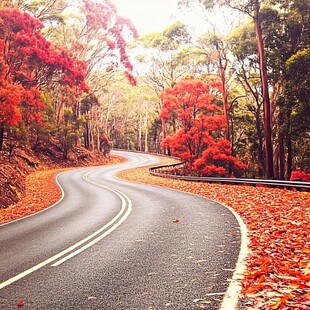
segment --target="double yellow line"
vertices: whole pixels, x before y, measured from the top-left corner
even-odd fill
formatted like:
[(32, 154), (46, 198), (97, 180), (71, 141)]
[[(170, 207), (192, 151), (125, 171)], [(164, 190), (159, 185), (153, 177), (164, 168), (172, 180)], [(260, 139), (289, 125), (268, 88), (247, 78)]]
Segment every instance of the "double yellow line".
[(0, 289), (1, 289), (21, 279), (39, 269), (49, 264), (54, 263), (50, 265), (55, 267), (60, 265), (66, 261), (82, 252), (95, 244), (111, 233), (113, 231), (122, 223), (124, 222), (131, 212), (132, 208), (132, 203), (128, 196), (120, 191), (104, 185), (94, 181), (90, 180), (88, 176), (91, 172), (83, 174), (83, 179), (87, 182), (110, 191), (117, 195), (121, 201), (121, 208), (117, 215), (109, 222), (98, 230), (93, 233), (85, 238), (66, 249), (59, 253), (53, 256), (17, 275), (1, 283), (0, 284)]

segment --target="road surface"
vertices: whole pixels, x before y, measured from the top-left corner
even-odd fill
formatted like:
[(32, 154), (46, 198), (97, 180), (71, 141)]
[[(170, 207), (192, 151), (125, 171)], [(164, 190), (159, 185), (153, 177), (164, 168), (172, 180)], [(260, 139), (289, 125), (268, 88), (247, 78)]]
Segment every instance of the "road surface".
[(61, 173), (57, 179), (63, 191), (63, 198), (57, 205), (37, 214), (8, 224), (0, 225), (0, 309), (16, 309), (18, 303), (25, 309), (102, 309), (106, 310), (137, 309), (145, 310), (180, 309), (219, 309), (236, 265), (241, 241), (239, 225), (233, 214), (220, 204), (192, 195), (167, 189), (120, 180), (114, 176), (119, 170), (158, 163), (156, 157), (144, 154), (121, 152), (129, 161), (118, 165), (82, 168)]

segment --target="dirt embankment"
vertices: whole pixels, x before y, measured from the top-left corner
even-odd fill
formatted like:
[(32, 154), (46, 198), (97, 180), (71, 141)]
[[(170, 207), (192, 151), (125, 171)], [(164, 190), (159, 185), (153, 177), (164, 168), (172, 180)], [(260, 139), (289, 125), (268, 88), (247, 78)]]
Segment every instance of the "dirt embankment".
[(35, 171), (41, 170), (92, 165), (106, 164), (110, 161), (101, 154), (96, 154), (83, 148), (76, 148), (70, 152), (70, 155), (68, 159), (63, 159), (61, 151), (57, 146), (52, 144), (42, 146), (34, 151), (29, 148), (22, 146), (15, 149), (9, 155), (9, 150), (5, 149), (0, 153), (0, 208), (6, 208), (18, 202), (22, 197), (25, 191), (25, 182), (26, 176)]

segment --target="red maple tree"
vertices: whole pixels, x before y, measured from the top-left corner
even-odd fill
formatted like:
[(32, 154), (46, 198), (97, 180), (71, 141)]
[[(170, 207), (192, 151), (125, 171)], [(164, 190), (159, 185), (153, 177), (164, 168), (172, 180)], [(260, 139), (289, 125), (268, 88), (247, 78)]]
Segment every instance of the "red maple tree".
[(127, 44), (126, 39), (131, 37), (136, 38), (138, 35), (137, 31), (129, 19), (119, 16), (115, 6), (111, 1), (107, 0), (99, 3), (91, 0), (83, 0), (82, 3), (81, 11), (85, 17), (84, 24), (81, 32), (78, 36), (78, 41), (73, 44), (71, 48), (80, 58), (86, 60), (88, 64), (88, 73), (99, 68), (105, 68), (105, 72), (111, 72), (115, 69), (123, 69), (125, 76), (132, 85), (136, 85), (136, 80), (132, 74), (133, 66), (127, 54), (126, 46)]
[(194, 171), (201, 175), (214, 176), (227, 174), (231, 171), (235, 172), (246, 167), (235, 158), (231, 154), (229, 141), (224, 138), (225, 126), (225, 118), (223, 112), (222, 103), (216, 97), (216, 93), (220, 93), (221, 87), (219, 83), (206, 83), (200, 80), (189, 79), (181, 81), (172, 88), (166, 88), (162, 95), (163, 104), (160, 117), (170, 124), (173, 129), (173, 133), (163, 140), (163, 146), (169, 148), (172, 154), (178, 156), (182, 160), (186, 162), (191, 172)]
[[(20, 103), (21, 99), (22, 87), (15, 85), (9, 77), (5, 78), (8, 68), (4, 63), (0, 62), (0, 127), (3, 127), (5, 125), (17, 125), (21, 118), (21, 114), (18, 108), (18, 104)], [(1, 50), (1, 43), (0, 48)]]
[(52, 45), (41, 33), (43, 25), (40, 21), (32, 17), (28, 13), (23, 13), (16, 9), (2, 9), (0, 13), (0, 98), (1, 105), (0, 112), (0, 151), (2, 147), (4, 131), (6, 127), (18, 124), (22, 119), (27, 127), (34, 123), (40, 124), (42, 121), (42, 112), (46, 108), (41, 98), (41, 91), (47, 87), (51, 88), (55, 84), (63, 84), (85, 92), (88, 89), (85, 83), (86, 69), (86, 64), (74, 58), (68, 51)]

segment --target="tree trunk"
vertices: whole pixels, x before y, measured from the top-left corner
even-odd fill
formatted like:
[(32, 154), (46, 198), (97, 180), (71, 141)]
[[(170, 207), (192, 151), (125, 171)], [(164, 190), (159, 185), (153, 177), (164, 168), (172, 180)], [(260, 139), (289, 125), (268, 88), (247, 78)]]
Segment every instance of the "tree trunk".
[(283, 124), (283, 113), (281, 110), (278, 117), (278, 139), (279, 157), (279, 178), (282, 180), (286, 179), (285, 178), (285, 160), (284, 139), (284, 134), (282, 128), (281, 128)]
[(0, 150), (1, 152), (3, 148), (4, 134), (4, 127), (2, 124), (0, 127)]
[(263, 102), (264, 112), (264, 134), (265, 142), (266, 164), (266, 175), (268, 179), (274, 179), (273, 162), (273, 154), (272, 137), (271, 116), (270, 101), (268, 87), (268, 82), (267, 69), (265, 61), (264, 44), (262, 34), (260, 14), (260, 5), (258, 0), (256, 0), (254, 7), (254, 17), (256, 36), (258, 47), (259, 59), (259, 63), (261, 75), (262, 89)]
[(261, 131), (261, 125), (260, 114), (260, 110), (259, 105), (255, 115), (256, 121), (256, 129), (258, 137), (258, 175), (259, 177), (263, 177), (263, 155), (263, 137)]
[(142, 128), (141, 119), (141, 113), (139, 113), (138, 124), (137, 140), (137, 150), (140, 151), (142, 150), (142, 133), (141, 126)]
[(279, 136), (279, 178), (282, 180), (286, 179), (285, 178), (285, 158), (284, 143), (284, 139), (282, 133), (281, 135), (281, 139)]
[(291, 176), (293, 160), (292, 147), (292, 143), (290, 131), (291, 131), (291, 113), (292, 111), (290, 107), (287, 112), (286, 119), (287, 117), (287, 128), (286, 137), (287, 155), (287, 179), (289, 180)]
[(80, 137), (80, 133), (78, 129), (76, 129), (75, 132), (74, 143), (75, 147), (80, 147), (81, 145)]
[(110, 111), (110, 107), (111, 103), (108, 103), (108, 105), (105, 119), (105, 123), (104, 127), (105, 133), (107, 136), (110, 136), (109, 125)]
[(274, 150), (274, 175), (275, 179), (279, 179), (279, 168), (280, 170), (279, 165), (280, 167), (279, 160), (279, 152), (280, 152), (279, 148), (279, 144), (277, 144)]
[(84, 144), (85, 148), (89, 150), (91, 146), (91, 135), (90, 130), (91, 132), (90, 126), (90, 122), (88, 119), (85, 124), (84, 142)]
[[(221, 80), (222, 88), (223, 106), (224, 110), (225, 122), (226, 126), (225, 137), (228, 141), (231, 141), (230, 136), (229, 116), (228, 94), (226, 83), (226, 75), (227, 61), (225, 58), (223, 62), (222, 56), (220, 51), (218, 51), (219, 71)], [(232, 147), (231, 145), (231, 149), (232, 151)]]
[(290, 179), (292, 170), (292, 161), (293, 163), (292, 156), (292, 143), (291, 138), (289, 133), (287, 136), (287, 143), (286, 141), (287, 147), (287, 179)]
[(80, 100), (78, 94), (77, 97), (74, 107), (74, 114), (73, 112), (74, 116), (73, 116), (74, 118), (74, 122), (77, 122), (78, 119), (80, 114)]
[(93, 151), (94, 151), (94, 137), (93, 126), (94, 128), (93, 123), (93, 108), (92, 106), (90, 113), (90, 144), (91, 142), (90, 146), (90, 150)]
[(99, 154), (100, 152), (100, 133), (98, 121), (96, 123), (96, 149)]
[(144, 147), (145, 152), (146, 152), (150, 151), (148, 149), (148, 111), (146, 110), (145, 120), (144, 124), (145, 134), (145, 149)]
[[(166, 131), (166, 124), (164, 119), (161, 120), (162, 126), (162, 137), (161, 142), (165, 139), (167, 134)], [(166, 155), (168, 154), (168, 150), (167, 147), (163, 147), (163, 154)]]

